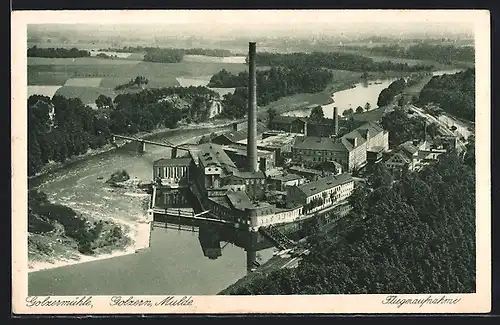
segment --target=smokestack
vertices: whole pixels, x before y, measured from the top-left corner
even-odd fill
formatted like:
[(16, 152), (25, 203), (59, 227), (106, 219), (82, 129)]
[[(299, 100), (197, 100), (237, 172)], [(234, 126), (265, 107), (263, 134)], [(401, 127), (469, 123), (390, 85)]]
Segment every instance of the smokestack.
[(334, 134), (337, 135), (338, 135), (339, 130), (338, 121), (338, 109), (339, 108), (335, 107), (333, 109), (333, 114), (334, 130)]
[(248, 96), (248, 133), (247, 148), (248, 170), (251, 172), (258, 172), (257, 147), (256, 141), (257, 133), (257, 121), (256, 112), (257, 108), (256, 83), (256, 65), (255, 61), (256, 49), (256, 42), (249, 42), (249, 73)]

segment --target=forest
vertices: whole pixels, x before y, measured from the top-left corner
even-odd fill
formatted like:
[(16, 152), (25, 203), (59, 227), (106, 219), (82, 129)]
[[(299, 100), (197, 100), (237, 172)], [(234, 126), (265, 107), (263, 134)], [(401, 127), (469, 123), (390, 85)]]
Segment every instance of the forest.
[(91, 57), (91, 52), (84, 50), (80, 50), (76, 48), (67, 49), (65, 48), (39, 48), (35, 46), (27, 49), (27, 57), (31, 57), (54, 58), (70, 58), (87, 57)]
[[(307, 68), (298, 66), (296, 67), (272, 67), (268, 70), (257, 71), (256, 75), (257, 85), (257, 105), (264, 106), (283, 97), (299, 93), (313, 93), (323, 91), (331, 80), (333, 76), (332, 72), (322, 68)], [(208, 85), (210, 87), (230, 88), (235, 87), (236, 89), (233, 94), (228, 94), (223, 97), (223, 111), (221, 115), (225, 117), (236, 118), (240, 118), (245, 115), (247, 108), (246, 102), (248, 95), (247, 91), (248, 83), (248, 71), (241, 72), (237, 75), (230, 73), (223, 69), (218, 73), (213, 75)]]
[(423, 88), (419, 95), (418, 104), (423, 105), (430, 103), (437, 104), (443, 110), (448, 113), (471, 121), (475, 121), (475, 69), (468, 69), (455, 74), (446, 74), (439, 76), (434, 76)]
[(401, 78), (391, 83), (387, 88), (383, 89), (379, 95), (377, 102), (377, 105), (380, 107), (388, 105), (393, 101), (396, 96), (402, 93), (402, 91), (407, 87), (405, 79)]
[(232, 290), (231, 295), (339, 294), (394, 293), (406, 294), (427, 293), (475, 293), (476, 276), (475, 271), (475, 171), (470, 155), (474, 156), (474, 149), (470, 145), (464, 163), (452, 152), (433, 165), (428, 166), (418, 173), (406, 171), (399, 181), (394, 182), (389, 172), (381, 164), (373, 178), (378, 181), (371, 181), (373, 188), (357, 187), (350, 199), (353, 209), (347, 217), (351, 227), (340, 227), (328, 233), (321, 232), (320, 228), (312, 226), (314, 235), (307, 240), (311, 253), (303, 258), (296, 269), (282, 269), (260, 277), (245, 285)]
[(256, 64), (262, 66), (282, 66), (284, 67), (323, 68), (354, 71), (362, 72), (371, 71), (403, 71), (407, 72), (430, 71), (434, 68), (432, 65), (409, 65), (406, 63), (394, 63), (390, 61), (384, 61), (376, 62), (372, 59), (368, 57), (356, 54), (332, 52), (328, 53), (324, 52), (314, 52), (310, 53), (292, 53), (288, 54), (276, 53), (256, 53)]
[(410, 47), (405, 47), (398, 45), (385, 45), (372, 47), (368, 48), (371, 53), (374, 53), (393, 57), (426, 60), (432, 60), (447, 64), (450, 64), (454, 62), (475, 62), (475, 51), (473, 46), (457, 46), (449, 45), (427, 44), (422, 43), (409, 46)]
[(101, 95), (95, 102), (101, 110), (95, 110), (83, 104), (79, 98), (67, 98), (57, 95), (51, 99), (45, 96), (33, 95), (28, 98), (28, 176), (36, 175), (47, 162), (63, 162), (68, 158), (85, 153), (90, 149), (96, 149), (108, 143), (111, 133), (128, 134), (134, 134), (140, 131), (150, 131), (158, 127), (175, 128), (178, 122), (184, 119), (189, 122), (201, 122), (208, 119), (210, 109), (213, 102), (219, 100), (219, 94), (204, 87), (175, 87), (171, 88), (147, 89), (136, 93), (120, 94), (113, 99)]

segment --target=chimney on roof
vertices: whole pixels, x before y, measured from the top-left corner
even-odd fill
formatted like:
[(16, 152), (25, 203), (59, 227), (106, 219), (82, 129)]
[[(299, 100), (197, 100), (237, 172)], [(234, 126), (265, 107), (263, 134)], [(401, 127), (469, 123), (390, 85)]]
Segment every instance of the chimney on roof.
[(334, 130), (334, 134), (337, 135), (338, 135), (339, 130), (338, 121), (338, 109), (339, 108), (335, 107), (333, 109), (333, 116)]
[(249, 73), (248, 96), (248, 130), (247, 151), (248, 167), (248, 171), (253, 172), (258, 171), (257, 148), (256, 140), (257, 136), (257, 111), (256, 78), (256, 64), (255, 60), (256, 52), (256, 42), (249, 42)]

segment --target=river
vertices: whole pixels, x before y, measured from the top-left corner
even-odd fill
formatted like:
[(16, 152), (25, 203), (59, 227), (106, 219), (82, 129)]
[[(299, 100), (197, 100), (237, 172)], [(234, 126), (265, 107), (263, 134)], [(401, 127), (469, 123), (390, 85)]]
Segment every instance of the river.
[[(190, 232), (155, 228), (151, 235), (151, 247), (138, 253), (29, 273), (28, 286), (30, 295), (79, 295), (83, 294), (102, 295), (125, 294), (215, 294), (247, 273), (245, 252), (242, 248), (232, 245), (227, 245), (218, 259), (212, 260), (205, 257), (198, 241), (197, 234)], [(45, 192), (51, 200), (70, 206), (80, 212), (133, 222), (141, 217), (144, 213), (137, 197), (124, 195), (110, 189), (104, 182), (116, 169), (126, 169), (132, 178), (150, 181), (152, 177), (152, 163), (158, 158), (170, 156), (169, 148), (154, 146), (147, 146), (145, 154), (137, 154), (134, 144), (128, 144), (119, 149), (75, 163), (65, 168), (44, 176), (36, 180), (39, 189)], [(214, 129), (183, 131), (175, 131), (167, 136), (156, 136), (154, 140), (168, 139), (175, 143), (195, 138), (203, 134), (211, 133)], [(258, 252), (258, 260), (264, 261), (272, 256), (273, 248)]]
[[(203, 295), (215, 294), (236, 281), (247, 273), (247, 263), (244, 245), (225, 245), (220, 256), (215, 259), (208, 259), (205, 255), (195, 232), (156, 228), (151, 233), (151, 245), (148, 249), (132, 254), (29, 273), (28, 278), (28, 295), (129, 295), (152, 294)], [(144, 213), (139, 198), (130, 193), (117, 192), (107, 186), (104, 182), (116, 169), (125, 169), (131, 177), (147, 181), (151, 181), (153, 160), (163, 157), (170, 157), (169, 149), (155, 146), (147, 146), (145, 154), (138, 154), (133, 144), (129, 144), (116, 150), (83, 160), (37, 179), (39, 189), (43, 191), (55, 202), (67, 205), (82, 213), (133, 223), (140, 219)], [(332, 116), (333, 105), (338, 106), (340, 110), (365, 105), (368, 101), (374, 108), (379, 92), (392, 82), (386, 79), (381, 84), (361, 85), (334, 94), (335, 104), (324, 106), (325, 116)], [(193, 140), (204, 134), (210, 133), (215, 129), (200, 129), (198, 130), (177, 130), (165, 135), (154, 136), (154, 140), (167, 140), (177, 143)], [(261, 264), (272, 257), (273, 247), (258, 251), (257, 260)], [(309, 114), (305, 111), (297, 111), (296, 114)], [(434, 74), (454, 73), (442, 71)]]
[[(366, 103), (369, 103), (371, 108), (373, 109), (377, 108), (377, 103), (378, 97), (381, 91), (389, 86), (396, 78), (382, 80), (372, 81), (368, 83), (359, 83), (355, 85), (355, 87), (337, 92), (333, 94), (332, 98), (335, 102), (322, 106), (325, 117), (333, 118), (333, 108), (338, 107), (338, 113), (342, 114), (343, 111), (351, 108), (355, 110), (358, 106), (365, 107)], [(286, 116), (296, 116), (300, 117), (309, 116), (311, 109), (302, 109), (293, 111), (282, 114)], [(454, 74), (463, 70), (458, 69), (453, 70), (434, 71), (432, 76), (436, 76), (446, 74)]]

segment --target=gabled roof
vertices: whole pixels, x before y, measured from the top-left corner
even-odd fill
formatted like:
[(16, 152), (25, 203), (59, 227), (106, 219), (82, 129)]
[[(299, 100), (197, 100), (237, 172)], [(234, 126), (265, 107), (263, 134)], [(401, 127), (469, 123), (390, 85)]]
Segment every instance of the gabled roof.
[(210, 143), (206, 143), (198, 146), (199, 151), (197, 152), (200, 162), (204, 165), (202, 166), (214, 165), (218, 166), (222, 168), (226, 169), (227, 172), (237, 171), (238, 169), (234, 163), (224, 151), (222, 146), (216, 144)]
[(317, 181), (311, 182), (297, 187), (302, 192), (308, 197), (322, 192), (333, 187), (353, 181), (352, 175), (348, 173), (344, 173), (339, 175), (333, 175), (318, 179)]
[(403, 151), (411, 156), (417, 153), (418, 153), (418, 149), (410, 142), (404, 142), (406, 143), (402, 143), (398, 148), (398, 149)]
[[(246, 128), (238, 131), (228, 131), (214, 138), (215, 141), (218, 138), (224, 137), (225, 138), (231, 142), (235, 143), (242, 140), (247, 138), (248, 134), (248, 129)], [(265, 124), (261, 122), (257, 122), (257, 134), (260, 134), (264, 132), (267, 128)]]

